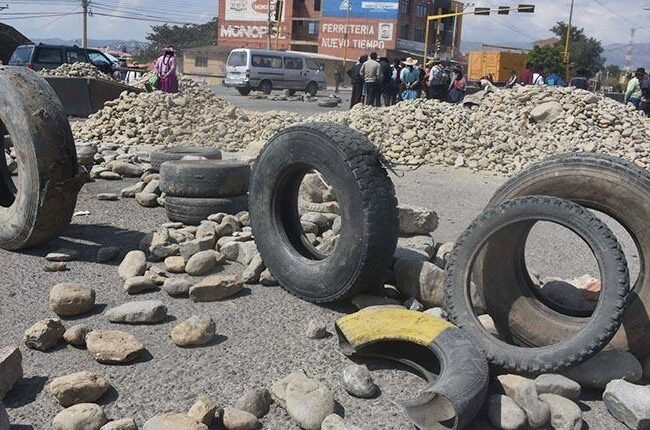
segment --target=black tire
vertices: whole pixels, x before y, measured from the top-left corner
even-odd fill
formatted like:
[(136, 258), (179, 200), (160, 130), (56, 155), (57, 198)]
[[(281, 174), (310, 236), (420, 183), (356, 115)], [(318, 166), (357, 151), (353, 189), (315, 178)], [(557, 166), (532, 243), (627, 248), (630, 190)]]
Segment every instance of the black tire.
[(305, 92), (311, 97), (315, 97), (317, 94), (318, 90), (318, 86), (315, 82), (311, 81), (307, 86)]
[(179, 160), (186, 156), (201, 156), (211, 160), (222, 160), (222, 154), (220, 150), (211, 148), (182, 146), (180, 146), (157, 150), (151, 152), (150, 163), (153, 171), (159, 171), (162, 164), (167, 161)]
[(165, 196), (165, 208), (167, 216), (171, 221), (178, 222), (182, 222), (188, 225), (198, 225), (202, 221), (207, 219), (209, 215), (219, 213), (225, 213), (234, 215), (240, 212), (248, 210), (248, 195), (225, 198), (189, 198)]
[(296, 92), (296, 90), (290, 89), (288, 89), (286, 93), (287, 93), (288, 96), (294, 96)]
[(238, 91), (240, 95), (245, 96), (249, 95), (251, 91), (251, 89), (249, 88), (237, 88), (237, 92)]
[(57, 235), (69, 225), (76, 203), (78, 192), (85, 179), (80, 176), (73, 136), (61, 103), (49, 84), (35, 72), (21, 67), (0, 67), (0, 136), (9, 135), (16, 150), (18, 167), (17, 187), (13, 181), (3, 158), (0, 163), (0, 247), (11, 250), (26, 248), (42, 243)]
[(259, 89), (262, 93), (267, 95), (271, 94), (273, 86), (270, 80), (264, 80), (260, 82)]
[[(394, 187), (381, 163), (381, 155), (366, 137), (346, 126), (328, 123), (315, 123), (290, 127), (275, 135), (262, 150), (254, 167), (250, 190), (250, 213), (257, 246), (266, 265), (285, 290), (307, 301), (324, 303), (340, 300), (382, 283), (387, 270), (391, 264), (397, 241), (397, 205)], [(303, 233), (298, 212), (298, 190), (303, 177), (312, 169), (318, 170), (336, 191), (337, 199), (341, 206), (342, 226), (339, 240), (334, 250), (326, 257), (313, 248)]]
[[(457, 326), (461, 327), (485, 354), (490, 362), (501, 370), (512, 372), (533, 373), (557, 371), (582, 362), (600, 351), (613, 336), (620, 325), (629, 287), (627, 264), (621, 247), (610, 229), (588, 210), (567, 200), (543, 196), (533, 196), (514, 199), (485, 210), (465, 231), (456, 242), (447, 268), (446, 291), (447, 305), (451, 319)], [(542, 304), (522, 278), (521, 267), (513, 263), (515, 257), (521, 250), (532, 224), (539, 221), (554, 222), (576, 233), (590, 247), (599, 266), (602, 285), (599, 302), (590, 318), (577, 318), (563, 315)], [(484, 283), (488, 312), (500, 327), (508, 327), (507, 322), (514, 314), (525, 320), (525, 325), (543, 331), (550, 322), (557, 332), (556, 337), (547, 346), (529, 347), (516, 346), (497, 339), (485, 330), (474, 313), (470, 296), (470, 285), (473, 267), (484, 246), (488, 247), (482, 272), (484, 281), (489, 279), (489, 283)], [(518, 333), (512, 331), (499, 333), (511, 341)], [(499, 247), (498, 252), (490, 252), (489, 247), (496, 243)], [(565, 336), (569, 330), (573, 337)]]
[(337, 101), (328, 100), (318, 101), (318, 106), (320, 107), (335, 108), (339, 106), (339, 102)]
[[(573, 153), (551, 157), (526, 169), (508, 181), (498, 189), (490, 201), (489, 206), (494, 206), (504, 201), (517, 197), (528, 195), (546, 195), (569, 199), (587, 208), (599, 211), (613, 218), (623, 226), (635, 242), (639, 258), (639, 276), (632, 288), (627, 309), (620, 329), (607, 347), (613, 349), (627, 349), (640, 358), (650, 354), (650, 337), (646, 335), (650, 330), (650, 317), (647, 310), (650, 306), (650, 236), (648, 222), (650, 211), (650, 172), (620, 158), (600, 154), (584, 153)], [(552, 324), (547, 328), (545, 336), (532, 336), (529, 325), (513, 326), (511, 330), (517, 332), (523, 341), (529, 344), (536, 344), (556, 338), (557, 334)], [(522, 252), (520, 265), (526, 266)], [(513, 324), (522, 319), (515, 316)], [(479, 289), (481, 285), (480, 279), (476, 279)]]
[(179, 197), (202, 198), (214, 198), (236, 196), (247, 194), (250, 180), (251, 168), (249, 164), (244, 162), (231, 160), (180, 160), (163, 163), (160, 170), (160, 190), (170, 196)]

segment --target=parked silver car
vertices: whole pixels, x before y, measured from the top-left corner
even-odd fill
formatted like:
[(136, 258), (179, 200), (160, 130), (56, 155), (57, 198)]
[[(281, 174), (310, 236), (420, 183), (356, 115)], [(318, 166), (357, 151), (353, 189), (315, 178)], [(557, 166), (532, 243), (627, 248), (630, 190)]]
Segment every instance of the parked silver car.
[(326, 79), (322, 67), (312, 59), (298, 53), (255, 49), (241, 48), (232, 50), (229, 55), (226, 67), (226, 77), (224, 81), (224, 86), (236, 88), (242, 96), (249, 94), (251, 90), (259, 90), (268, 95), (272, 90), (304, 91), (314, 97), (318, 91), (326, 89)]

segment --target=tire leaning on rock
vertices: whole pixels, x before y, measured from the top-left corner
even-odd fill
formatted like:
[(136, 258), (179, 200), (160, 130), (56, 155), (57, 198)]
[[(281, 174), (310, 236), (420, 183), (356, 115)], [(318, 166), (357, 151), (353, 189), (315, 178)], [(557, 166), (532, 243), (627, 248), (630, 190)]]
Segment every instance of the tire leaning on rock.
[(9, 135), (16, 151), (18, 164), (18, 174), (15, 184), (4, 162), (0, 162), (0, 247), (9, 250), (23, 249), (40, 244), (57, 235), (69, 225), (76, 203), (78, 192), (85, 180), (80, 174), (73, 136), (59, 99), (46, 81), (31, 70), (21, 67), (0, 67), (0, 136)]
[[(623, 159), (602, 154), (584, 153), (570, 153), (551, 157), (531, 166), (509, 180), (498, 189), (487, 206), (493, 207), (513, 198), (532, 195), (545, 195), (568, 199), (590, 209), (604, 213), (620, 223), (634, 241), (639, 258), (639, 274), (637, 280), (632, 280), (631, 291), (621, 327), (609, 344), (607, 349), (626, 349), (638, 357), (644, 357), (650, 353), (650, 338), (647, 334), (650, 330), (650, 172)], [(510, 331), (517, 333), (522, 342), (532, 345), (548, 344), (552, 340), (556, 340), (559, 332), (556, 326), (563, 317), (559, 315), (543, 327), (532, 326), (525, 315), (512, 314)], [(583, 323), (566, 332), (569, 337), (582, 328)], [(483, 282), (477, 277), (477, 286), (481, 291)], [(519, 257), (520, 263), (525, 266), (523, 251)], [(479, 260), (479, 267), (485, 263), (484, 255)]]
[[(290, 127), (276, 134), (263, 148), (253, 169), (250, 191), (250, 216), (256, 243), (264, 262), (285, 290), (307, 301), (323, 303), (341, 300), (382, 283), (391, 264), (397, 241), (398, 213), (394, 187), (381, 163), (381, 155), (366, 137), (346, 126), (329, 123), (314, 123)], [(322, 255), (310, 245), (303, 232), (298, 209), (298, 191), (304, 176), (314, 170), (319, 171), (334, 189), (341, 208), (342, 226), (338, 243), (329, 255)]]

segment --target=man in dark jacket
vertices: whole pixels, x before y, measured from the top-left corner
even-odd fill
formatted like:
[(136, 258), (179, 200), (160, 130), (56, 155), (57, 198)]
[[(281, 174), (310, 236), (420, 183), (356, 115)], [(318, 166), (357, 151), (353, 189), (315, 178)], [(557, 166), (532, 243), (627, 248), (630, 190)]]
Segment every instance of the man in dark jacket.
[(379, 73), (381, 94), (384, 106), (390, 106), (392, 69), (389, 60), (385, 57), (381, 57), (379, 61), (380, 63), (380, 68)]
[(364, 82), (364, 80), (361, 76), (360, 73), (362, 65), (367, 61), (368, 57), (367, 55), (361, 55), (354, 66), (347, 71), (347, 75), (351, 78), (352, 90), (350, 102), (350, 108), (357, 104), (361, 102)]

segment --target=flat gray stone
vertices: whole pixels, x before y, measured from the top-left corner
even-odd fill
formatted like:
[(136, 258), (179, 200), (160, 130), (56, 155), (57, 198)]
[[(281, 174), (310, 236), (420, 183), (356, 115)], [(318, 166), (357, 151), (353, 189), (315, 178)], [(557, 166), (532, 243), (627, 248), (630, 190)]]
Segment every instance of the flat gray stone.
[(499, 429), (508, 430), (520, 430), (526, 427), (527, 417), (524, 411), (516, 404), (514, 400), (507, 396), (498, 394), (493, 394), (488, 397), (486, 404), (487, 413), (490, 423)]
[(0, 402), (5, 396), (23, 376), (22, 359), (22, 355), (18, 347), (5, 347), (0, 349)]
[(184, 273), (186, 264), (185, 259), (181, 256), (172, 256), (165, 258), (164, 263), (167, 270), (171, 273)]
[(168, 278), (164, 283), (162, 288), (169, 296), (176, 297), (188, 297), (190, 288), (193, 286), (193, 282), (187, 279), (177, 278)]
[(216, 334), (216, 327), (215, 323), (211, 318), (207, 317), (192, 316), (174, 327), (170, 334), (172, 340), (177, 346), (184, 347), (200, 346), (208, 343), (213, 340)]
[(144, 169), (140, 166), (120, 160), (112, 161), (110, 166), (112, 171), (113, 172), (126, 177), (140, 177), (144, 173)]
[(243, 281), (241, 277), (228, 275), (213, 275), (205, 278), (201, 281), (190, 288), (189, 295), (193, 302), (206, 302), (222, 300), (235, 295), (241, 291), (243, 287)]
[(85, 347), (85, 336), (93, 330), (90, 327), (84, 324), (78, 324), (68, 328), (64, 333), (63, 337), (66, 342), (71, 345), (79, 347)]
[(554, 394), (573, 400), (579, 399), (581, 392), (581, 388), (578, 383), (564, 376), (557, 374), (544, 374), (539, 376), (535, 379), (535, 383), (538, 394)]
[(445, 271), (434, 264), (426, 261), (407, 259), (400, 259), (394, 264), (395, 285), (400, 292), (408, 297), (415, 297), (421, 302), (430, 307), (440, 307), (444, 305), (445, 297), (445, 281), (446, 275)]
[(59, 377), (52, 379), (47, 388), (62, 406), (67, 407), (81, 403), (91, 403), (97, 401), (108, 391), (111, 386), (107, 380), (102, 376), (86, 371), (79, 372)]
[(189, 416), (182, 414), (164, 413), (156, 416), (146, 421), (142, 429), (144, 430), (208, 430), (208, 427), (204, 424), (198, 422)]
[(143, 293), (151, 290), (157, 288), (157, 282), (152, 277), (146, 276), (135, 276), (124, 281), (123, 288), (130, 295)]
[(379, 390), (378, 386), (374, 382), (371, 373), (365, 366), (359, 365), (353, 365), (346, 367), (343, 371), (343, 385), (346, 391), (352, 396), (362, 398), (373, 398), (378, 394)]
[(201, 251), (190, 257), (185, 266), (185, 272), (193, 276), (200, 276), (208, 273), (217, 267), (219, 263), (223, 261), (223, 256), (214, 250), (207, 250), (205, 251)]
[(137, 276), (141, 276), (145, 273), (147, 266), (146, 260), (146, 256), (144, 252), (138, 250), (134, 250), (127, 253), (122, 262), (118, 268), (118, 273), (122, 279), (126, 280), (133, 277)]
[(549, 405), (551, 414), (550, 423), (553, 430), (581, 430), (583, 426), (582, 412), (579, 406), (571, 400), (555, 394), (546, 393), (544, 394), (540, 394), (539, 399)]
[(297, 424), (302, 428), (306, 430), (320, 430), (323, 420), (329, 415), (333, 414), (335, 406), (334, 397), (329, 388), (319, 381), (305, 376), (298, 375), (291, 379), (286, 386), (286, 411)]
[(94, 289), (78, 283), (70, 282), (56, 284), (51, 288), (49, 296), (49, 306), (57, 315), (70, 317), (79, 315), (88, 312), (94, 307), (96, 294)]
[(254, 415), (248, 412), (231, 407), (225, 407), (223, 414), (223, 421), (224, 427), (228, 430), (256, 430), (259, 426), (258, 418)]
[(144, 346), (132, 335), (125, 332), (114, 330), (94, 330), (86, 336), (86, 346), (93, 359), (102, 364), (120, 364), (132, 362), (138, 358), (144, 350)]
[(330, 414), (332, 415), (327, 416), (323, 422), (321, 426), (321, 430), (361, 430), (361, 428), (351, 424), (345, 422), (345, 420), (339, 416), (335, 414)]
[(213, 401), (209, 399), (206, 395), (200, 395), (188, 412), (188, 416), (192, 418), (198, 422), (204, 424), (209, 427), (211, 426), (214, 419), (218, 409), (218, 405)]
[(613, 380), (607, 384), (606, 388), (603, 394), (603, 401), (605, 406), (611, 415), (631, 429), (644, 430), (650, 428), (650, 386), (639, 386), (623, 380)]
[(163, 321), (167, 315), (167, 308), (160, 300), (149, 300), (145, 301), (129, 302), (110, 309), (105, 314), (106, 318), (111, 322), (115, 323), (138, 324), (142, 324), (157, 323)]
[(405, 205), (403, 205), (398, 207), (399, 226), (399, 235), (428, 235), (436, 229), (438, 225), (438, 215), (433, 211), (428, 209)]
[(100, 430), (138, 430), (138, 427), (134, 419), (129, 418), (121, 419), (109, 422), (103, 426)]
[(252, 414), (258, 418), (261, 418), (269, 413), (270, 406), (273, 402), (270, 392), (265, 388), (257, 389), (250, 390), (243, 394), (235, 403), (235, 408)]
[(45, 258), (47, 261), (56, 262), (68, 262), (73, 261), (78, 258), (78, 253), (76, 250), (66, 249), (60, 249), (46, 255)]
[(59, 319), (48, 318), (39, 321), (25, 331), (24, 339), (25, 345), (31, 349), (46, 351), (53, 348), (62, 340), (65, 328)]
[(53, 430), (100, 430), (103, 425), (106, 424), (107, 420), (103, 410), (99, 405), (91, 403), (81, 403), (70, 407), (57, 414), (53, 420), (52, 425)]
[(187, 261), (194, 255), (202, 251), (210, 250), (214, 248), (215, 244), (215, 239), (212, 237), (203, 237), (205, 238), (191, 240), (181, 243), (179, 246), (180, 255)]
[(135, 198), (138, 204), (144, 207), (155, 207), (159, 206), (158, 201), (159, 196), (154, 193), (149, 193), (141, 192), (136, 194), (135, 193)]
[(545, 425), (550, 419), (550, 409), (547, 404), (539, 400), (538, 395), (534, 381), (517, 375), (508, 374), (497, 376), (496, 380), (503, 390), (506, 395), (514, 400), (517, 405), (525, 412), (529, 425), (534, 428), (539, 428)]

